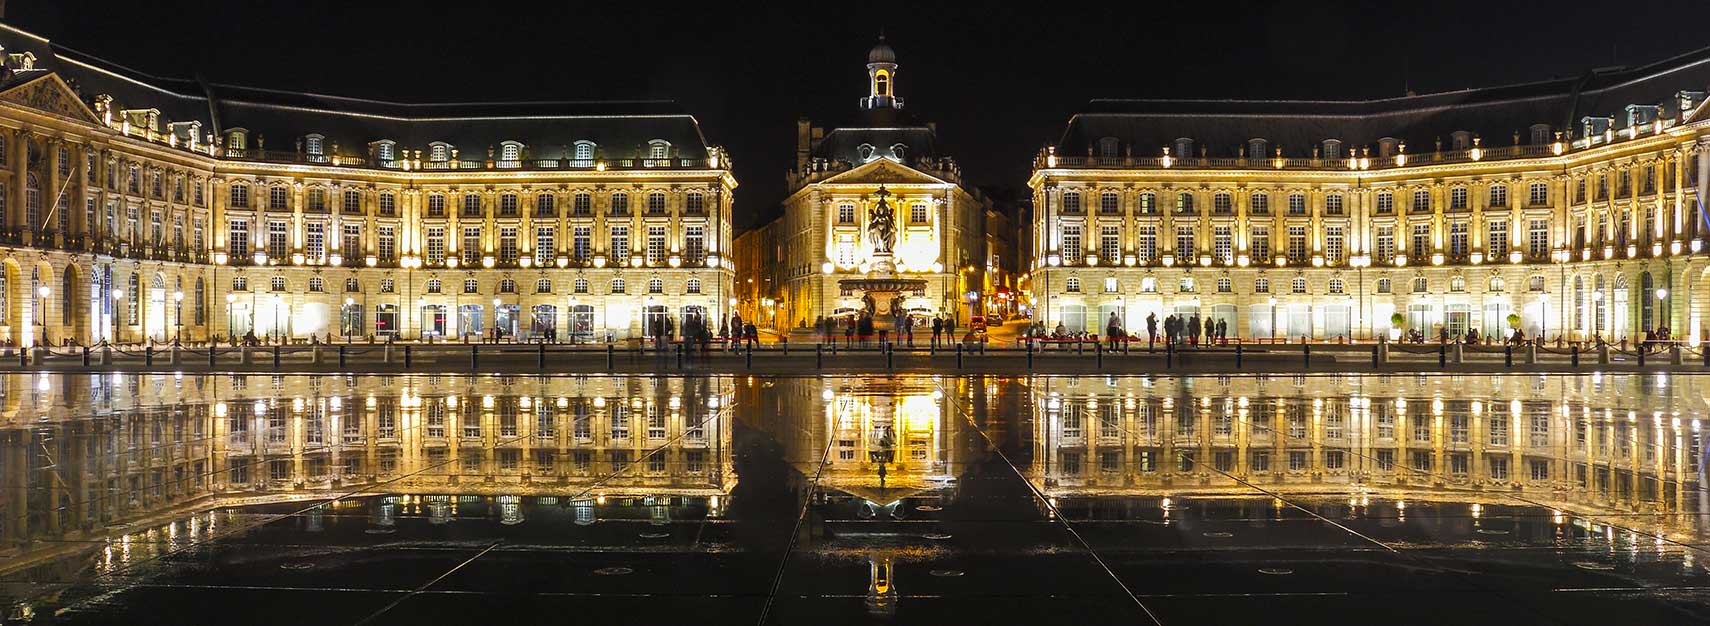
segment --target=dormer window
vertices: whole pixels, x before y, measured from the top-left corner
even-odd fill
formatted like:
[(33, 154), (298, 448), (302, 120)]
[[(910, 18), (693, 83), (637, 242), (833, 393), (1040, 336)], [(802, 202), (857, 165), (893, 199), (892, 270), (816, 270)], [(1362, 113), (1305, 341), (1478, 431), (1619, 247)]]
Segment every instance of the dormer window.
[(228, 130), (226, 134), (226, 150), (230, 153), (234, 153), (241, 155), (247, 148), (247, 129), (237, 128)]
[(382, 163), (396, 161), (396, 143), (390, 140), (383, 140), (375, 143), (375, 152), (376, 160)]
[(1384, 137), (1378, 140), (1378, 156), (1381, 158), (1389, 158), (1395, 156), (1399, 142), (1396, 138), (1390, 137)]
[(875, 152), (875, 148), (870, 144), (862, 144), (857, 147), (857, 153), (860, 159), (864, 162), (871, 161)]
[(324, 136), (319, 134), (310, 134), (305, 137), (305, 152), (311, 156), (322, 156), (324, 147)]
[(899, 143), (891, 146), (890, 151), (895, 159), (900, 162), (906, 160), (907, 145)]
[(499, 155), (499, 161), (513, 163), (520, 161), (523, 149), (523, 144), (515, 141), (505, 141), (500, 144)]
[(433, 162), (445, 162), (450, 159), (451, 145), (443, 142), (434, 142), (429, 145), (429, 160)]
[(1188, 158), (1193, 156), (1194, 139), (1184, 137), (1174, 140), (1175, 156), (1178, 158)]
[(1542, 145), (1551, 143), (1552, 133), (1550, 124), (1535, 124), (1530, 127), (1530, 143), (1533, 145)]
[(1679, 108), (1679, 114), (1682, 120), (1696, 107), (1703, 101), (1705, 94), (1703, 91), (1692, 91), (1684, 90), (1676, 93), (1676, 97)]
[(655, 139), (648, 143), (648, 159), (660, 160), (669, 158), (670, 143), (661, 139)]
[(890, 80), (888, 73), (883, 71), (878, 71), (874, 78), (874, 96), (889, 96)]
[(1254, 138), (1249, 140), (1248, 145), (1247, 157), (1252, 158), (1261, 158), (1267, 155), (1268, 149), (1268, 140), (1261, 138)]
[(1456, 131), (1451, 134), (1451, 149), (1456, 151), (1469, 149), (1471, 146), (1471, 138), (1472, 134), (1468, 131)]
[(1322, 144), (1323, 148), (1322, 152), (1325, 159), (1341, 159), (1341, 154), (1342, 142), (1336, 139), (1325, 139)]
[(1098, 154), (1102, 157), (1114, 157), (1118, 156), (1119, 146), (1119, 140), (1115, 137), (1103, 137), (1098, 140)]
[(580, 164), (584, 164), (591, 163), (595, 156), (596, 146), (594, 142), (586, 140), (581, 140), (574, 143), (573, 148), (573, 158)]

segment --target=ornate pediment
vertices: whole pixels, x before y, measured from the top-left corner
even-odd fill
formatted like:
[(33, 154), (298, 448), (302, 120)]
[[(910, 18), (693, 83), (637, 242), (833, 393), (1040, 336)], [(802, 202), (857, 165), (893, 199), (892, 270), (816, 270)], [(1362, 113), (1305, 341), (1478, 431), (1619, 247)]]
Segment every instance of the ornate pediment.
[(948, 184), (946, 181), (890, 160), (881, 158), (855, 168), (827, 179), (819, 183), (836, 185), (849, 184), (899, 185), (917, 184), (928, 185)]
[(100, 118), (83, 103), (66, 83), (56, 73), (44, 72), (39, 76), (28, 79), (24, 82), (10, 87), (0, 92), (0, 102), (16, 105), (92, 124), (101, 125)]

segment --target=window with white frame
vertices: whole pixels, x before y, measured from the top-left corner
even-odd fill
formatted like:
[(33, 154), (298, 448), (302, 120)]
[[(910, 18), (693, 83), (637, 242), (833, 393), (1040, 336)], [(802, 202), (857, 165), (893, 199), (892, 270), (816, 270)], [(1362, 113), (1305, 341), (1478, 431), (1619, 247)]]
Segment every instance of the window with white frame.
[(245, 219), (229, 219), (228, 227), (227, 249), (229, 253), (240, 257), (247, 256), (250, 250), (249, 233), (250, 222)]
[(1307, 215), (1306, 204), (1306, 198), (1304, 194), (1300, 193), (1290, 193), (1287, 198), (1289, 215)]
[(1218, 293), (1232, 293), (1232, 280), (1227, 277), (1219, 277), (1216, 282), (1216, 289)]
[(1535, 219), (1529, 221), (1528, 230), (1528, 254), (1535, 259), (1541, 259), (1547, 255), (1549, 247), (1548, 221), (1544, 219)]
[(1375, 210), (1377, 214), (1390, 214), (1394, 212), (1394, 201), (1392, 192), (1386, 191), (1376, 193)]
[(837, 220), (839, 224), (851, 224), (855, 223), (855, 206), (852, 204), (840, 204), (837, 208)]
[(1306, 226), (1288, 226), (1287, 231), (1287, 248), (1286, 252), (1289, 262), (1296, 264), (1305, 262), (1307, 258), (1307, 245)]
[(305, 245), (304, 250), (307, 257), (313, 259), (322, 259), (325, 255), (325, 245), (324, 224), (319, 222), (305, 223)]
[(624, 279), (620, 278), (615, 278), (610, 281), (610, 293), (615, 294), (621, 294), (625, 293), (626, 285)]
[(579, 294), (586, 294), (589, 290), (589, 281), (585, 278), (578, 277), (573, 282), (573, 292)]
[(1426, 190), (1416, 190), (1413, 195), (1412, 211), (1416, 213), (1427, 213), (1431, 211), (1430, 192)]
[(1342, 194), (1338, 193), (1331, 193), (1326, 196), (1325, 201), (1325, 213), (1328, 215), (1342, 215), (1344, 212), (1344, 198)]
[(467, 278), (464, 282), (463, 293), (468, 294), (475, 294), (479, 293), (479, 283), (477, 279), (471, 278)]
[(519, 253), (518, 227), (501, 227), (499, 240), (498, 259), (500, 263), (514, 263), (518, 259)]
[(1543, 206), (1548, 204), (1548, 187), (1546, 183), (1542, 182), (1532, 182), (1529, 187), (1529, 206)]
[(630, 240), (630, 230), (628, 226), (617, 225), (610, 227), (609, 236), (609, 251), (613, 258), (614, 264), (626, 264), (631, 253)]
[(1379, 278), (1376, 282), (1375, 287), (1376, 293), (1383, 294), (1391, 293), (1391, 280), (1388, 278)]
[(1081, 225), (1075, 224), (1066, 224), (1061, 227), (1061, 236), (1063, 260), (1065, 264), (1075, 263), (1077, 258), (1083, 254)]
[(1176, 231), (1175, 252), (1185, 264), (1196, 252), (1196, 228), (1190, 224), (1177, 224)]
[(1343, 262), (1345, 250), (1345, 228), (1340, 226), (1325, 227), (1324, 255), (1325, 263), (1332, 265), (1337, 265)]
[(343, 254), (353, 258), (363, 253), (361, 237), (361, 224), (346, 224), (342, 225), (342, 245), (341, 249)]
[(1119, 282), (1117, 278), (1113, 277), (1106, 277), (1104, 280), (1104, 293), (1117, 293), (1119, 289)]
[(1307, 292), (1307, 282), (1305, 278), (1301, 277), (1294, 277), (1291, 281), (1291, 292), (1295, 294), (1303, 294)]
[(269, 221), (269, 227), (267, 251), (269, 256), (275, 259), (281, 259), (286, 257), (289, 251), (288, 238), (288, 222), (281, 220)]
[(1249, 244), (1251, 261), (1255, 263), (1268, 263), (1272, 260), (1270, 228), (1266, 226), (1252, 226), (1250, 230)]
[(1255, 191), (1250, 196), (1250, 202), (1249, 213), (1256, 215), (1268, 215), (1268, 202), (1269, 194), (1265, 191)]
[(912, 205), (910, 209), (910, 223), (913, 225), (922, 225), (927, 223), (928, 219), (928, 213), (926, 204), (917, 203)]
[(1449, 210), (1459, 210), (1468, 208), (1467, 199), (1468, 196), (1466, 187), (1455, 187), (1450, 190), (1450, 195)]
[(1157, 235), (1155, 226), (1145, 225), (1137, 228), (1137, 255), (1139, 264), (1147, 264), (1157, 257)]
[(1412, 225), (1412, 239), (1409, 253), (1416, 256), (1424, 256), (1429, 254), (1432, 249), (1431, 240), (1431, 227), (1429, 223), (1417, 223)]
[(1120, 227), (1112, 225), (1101, 226), (1100, 249), (1101, 261), (1107, 264), (1115, 264), (1121, 262), (1120, 233)]
[(537, 266), (545, 267), (553, 262), (556, 249), (556, 226), (548, 225), (537, 225), (533, 252), (534, 262)]
[(573, 229), (573, 237), (571, 253), (574, 258), (580, 261), (588, 259), (591, 254), (591, 226), (575, 226)]
[(1216, 225), (1213, 230), (1213, 252), (1215, 256), (1221, 263), (1228, 264), (1233, 262), (1233, 242), (1232, 227), (1228, 225)]
[(377, 237), (377, 255), (380, 261), (391, 262), (397, 258), (396, 227), (391, 225), (383, 225), (378, 228)]
[(651, 214), (663, 214), (666, 210), (666, 195), (662, 192), (656, 191), (648, 194), (647, 199), (647, 211)]
[(1505, 219), (1502, 220), (1494, 220), (1487, 222), (1486, 247), (1493, 261), (1507, 256), (1510, 245), (1508, 223)]
[(473, 266), (480, 263), (483, 251), (482, 242), (482, 228), (478, 226), (464, 226), (460, 251), (463, 264)]
[(1341, 278), (1331, 278), (1328, 282), (1328, 292), (1332, 294), (1340, 294), (1345, 293), (1345, 281)]
[(663, 294), (663, 283), (662, 279), (656, 277), (650, 279), (648, 283), (648, 294)]
[(429, 265), (441, 265), (444, 261), (446, 250), (446, 231), (444, 226), (426, 228), (426, 239), (425, 262)]
[(1070, 277), (1065, 280), (1065, 291), (1072, 293), (1077, 293), (1081, 291), (1081, 286), (1080, 279), (1076, 277)]
[(705, 259), (705, 227), (696, 225), (684, 227), (683, 260), (692, 266), (702, 264)]
[(1450, 255), (1458, 258), (1466, 256), (1468, 252), (1468, 223), (1464, 221), (1455, 221), (1450, 224), (1449, 241), (1449, 251)]
[(1497, 183), (1490, 186), (1488, 192), (1488, 206), (1494, 208), (1505, 208), (1507, 205), (1507, 193), (1508, 189), (1506, 184)]
[(649, 226), (647, 230), (646, 253), (647, 264), (656, 266), (664, 261), (666, 253), (666, 228), (662, 226)]

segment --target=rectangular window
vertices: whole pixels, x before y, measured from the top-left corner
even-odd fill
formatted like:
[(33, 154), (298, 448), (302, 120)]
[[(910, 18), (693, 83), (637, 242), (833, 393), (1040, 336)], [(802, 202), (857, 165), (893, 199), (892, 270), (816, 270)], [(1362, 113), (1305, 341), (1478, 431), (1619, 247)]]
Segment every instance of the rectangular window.
[(1507, 220), (1495, 220), (1487, 223), (1487, 232), (1486, 247), (1492, 259), (1496, 260), (1507, 257), (1510, 245)]
[(1463, 187), (1457, 187), (1450, 190), (1450, 210), (1459, 210), (1467, 208), (1467, 190)]
[(837, 236), (837, 240), (835, 248), (836, 260), (837, 265), (845, 268), (854, 266), (856, 263), (856, 236), (851, 234), (841, 234)]
[(230, 189), (230, 204), (232, 208), (249, 208), (249, 189), (248, 185), (242, 184), (233, 184)]
[(590, 257), (591, 253), (591, 226), (575, 226), (573, 229), (573, 236), (572, 255), (578, 260), (584, 260)]
[(540, 193), (536, 195), (536, 204), (535, 217), (555, 217), (555, 197), (550, 193)]
[(1287, 256), (1290, 263), (1295, 264), (1304, 263), (1307, 259), (1307, 245), (1306, 228), (1302, 226), (1288, 226), (1287, 231)]
[(556, 226), (537, 226), (534, 247), (534, 262), (537, 266), (546, 267), (553, 262), (556, 249)]
[(1489, 188), (1488, 206), (1492, 208), (1506, 208), (1507, 204), (1507, 189), (1506, 185), (1496, 184)]
[(518, 229), (515, 227), (500, 227), (500, 235), (498, 260), (502, 263), (515, 263), (518, 257)]
[(1250, 197), (1250, 213), (1257, 215), (1268, 215), (1268, 194), (1265, 192), (1254, 192)]
[(916, 225), (921, 225), (927, 223), (927, 206), (924, 204), (915, 204), (911, 206), (910, 215), (910, 223)]
[(1377, 194), (1376, 203), (1376, 213), (1381, 214), (1391, 214), (1394, 210), (1393, 194), (1389, 192), (1381, 192)]
[(611, 226), (609, 238), (609, 250), (615, 265), (622, 265), (627, 263), (631, 250), (629, 239), (629, 226)]
[(683, 255), (685, 262), (692, 265), (698, 265), (704, 262), (705, 256), (705, 228), (701, 226), (689, 226), (685, 227)]
[(310, 223), (305, 225), (306, 238), (304, 251), (306, 256), (311, 259), (321, 259), (325, 257), (324, 224), (320, 223)]
[(461, 213), (462, 217), (481, 217), (481, 200), (479, 195), (474, 193), (466, 193), (463, 198), (463, 205)]
[(1458, 221), (1450, 224), (1449, 242), (1450, 254), (1455, 257), (1466, 257), (1468, 250), (1468, 224), (1465, 222)]
[(229, 254), (241, 257), (247, 256), (250, 252), (249, 231), (249, 220), (233, 219), (228, 221), (228, 235), (227, 250)]
[(1343, 195), (1339, 194), (1329, 194), (1325, 200), (1325, 211), (1327, 215), (1342, 215), (1344, 212)]
[(1196, 234), (1194, 225), (1177, 225), (1176, 229), (1175, 250), (1177, 256), (1181, 258), (1184, 263), (1196, 253)]
[(666, 254), (666, 229), (662, 226), (649, 226), (647, 231), (646, 252), (647, 264), (655, 266), (663, 262)]
[(1540, 259), (1547, 256), (1549, 248), (1548, 221), (1543, 219), (1534, 219), (1529, 222), (1528, 229), (1528, 255), (1536, 259)]
[(289, 252), (288, 239), (288, 225), (287, 221), (269, 221), (269, 228), (267, 249), (268, 255), (274, 259), (285, 259)]
[(573, 203), (572, 210), (574, 215), (581, 216), (587, 216), (592, 214), (592, 198), (590, 194), (584, 193), (577, 193), (573, 198)]
[(1253, 226), (1250, 233), (1250, 255), (1253, 263), (1269, 263), (1272, 259), (1270, 229), (1264, 226)]
[(308, 190), (306, 211), (314, 213), (325, 213), (327, 208), (326, 195), (326, 190), (319, 188), (312, 188)]
[(1296, 193), (1288, 195), (1288, 215), (1307, 215), (1305, 195)]
[(288, 193), (285, 187), (279, 186), (269, 187), (269, 210), (289, 210)]
[(1339, 226), (1325, 228), (1325, 235), (1324, 254), (1326, 263), (1333, 265), (1339, 264), (1343, 261), (1345, 248), (1345, 239), (1344, 228)]
[(390, 262), (396, 259), (396, 243), (395, 226), (387, 225), (379, 227), (378, 233), (377, 250), (377, 254), (381, 262)]
[(1395, 241), (1394, 228), (1391, 226), (1384, 226), (1376, 228), (1375, 245), (1375, 251), (1378, 261), (1387, 262), (1393, 260), (1395, 253)]
[(354, 257), (363, 254), (363, 249), (361, 239), (361, 226), (358, 224), (343, 224), (343, 241), (342, 246), (343, 254), (350, 257)]
[(1430, 195), (1428, 190), (1418, 190), (1413, 193), (1412, 211), (1416, 213), (1429, 213), (1431, 209)]
[(444, 217), (446, 214), (446, 209), (445, 198), (443, 194), (435, 193), (428, 196), (427, 217)]
[(1430, 225), (1427, 223), (1421, 223), (1412, 225), (1412, 239), (1409, 253), (1415, 256), (1421, 256), (1428, 255), (1432, 249), (1430, 239)]
[(1548, 187), (1546, 183), (1538, 182), (1530, 184), (1529, 191), (1529, 206), (1543, 206), (1548, 204)]
[(478, 226), (463, 227), (463, 233), (461, 247), (462, 262), (466, 265), (473, 267), (480, 263), (482, 254), (482, 229)]
[[(394, 217), (397, 215), (396, 196), (392, 193), (381, 193), (378, 197), (378, 209), (379, 215), (386, 217)], [(361, 210), (360, 203), (360, 197), (353, 193), (347, 193), (347, 203), (351, 208), (352, 212), (360, 214)], [(352, 201), (348, 198), (354, 198)]]
[(1147, 225), (1138, 227), (1138, 242), (1137, 247), (1138, 263), (1143, 264), (1150, 263), (1157, 255), (1157, 238), (1155, 226)]
[(1223, 263), (1228, 264), (1233, 262), (1232, 226), (1224, 225), (1214, 226), (1214, 255)]
[(428, 227), (426, 231), (426, 264), (436, 266), (444, 263), (446, 248), (446, 231), (444, 227)]
[(499, 199), (499, 215), (502, 217), (516, 217), (519, 213), (519, 203), (517, 194), (513, 193), (502, 193)]
[(837, 219), (839, 224), (853, 224), (855, 221), (855, 206), (848, 204), (843, 204), (838, 206), (837, 211)]
[(1076, 258), (1084, 253), (1081, 238), (1081, 226), (1071, 224), (1061, 226), (1061, 236), (1063, 260), (1065, 264), (1071, 264), (1076, 262)]
[(1121, 262), (1120, 231), (1119, 226), (1101, 226), (1100, 253), (1102, 262), (1113, 265)]

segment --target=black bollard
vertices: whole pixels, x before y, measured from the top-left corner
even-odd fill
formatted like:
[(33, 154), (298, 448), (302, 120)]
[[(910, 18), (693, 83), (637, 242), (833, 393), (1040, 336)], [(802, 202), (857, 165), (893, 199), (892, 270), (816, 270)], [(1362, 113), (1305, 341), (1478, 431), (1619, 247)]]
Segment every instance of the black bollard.
[(816, 369), (823, 369), (823, 344), (816, 345)]
[(957, 344), (956, 349), (956, 360), (958, 369), (962, 368), (963, 364), (963, 353), (961, 344)]
[(1511, 344), (1505, 346), (1505, 366), (1512, 367), (1513, 363), (1513, 348)]
[(280, 366), (281, 362), (281, 350), (282, 346), (277, 344), (273, 346), (273, 365), (277, 370)]
[(479, 366), (479, 344), (471, 344), (471, 371), (478, 370)]
[(405, 369), (409, 369), (411, 367), (412, 359), (412, 346), (406, 344), (403, 349), (404, 359), (404, 365)]
[(1377, 345), (1372, 348), (1372, 367), (1375, 368), (1379, 367), (1379, 355), (1380, 349)]
[(211, 342), (208, 348), (208, 364), (210, 368), (214, 368), (217, 349), (217, 345), (215, 343)]
[(1578, 345), (1576, 344), (1571, 347), (1571, 365), (1577, 368), (1579, 365), (1579, 352)]
[(1102, 348), (1102, 344), (1095, 343), (1095, 356), (1096, 366), (1098, 369), (1102, 369), (1102, 363), (1103, 359), (1102, 356), (1103, 352)]
[(1636, 351), (1637, 353), (1638, 366), (1644, 367), (1646, 363), (1646, 353), (1644, 344), (1639, 344)]
[(745, 352), (746, 366), (748, 369), (752, 369), (752, 364), (754, 349), (751, 347)]
[(1235, 363), (1237, 369), (1241, 369), (1243, 365), (1243, 344), (1237, 343), (1235, 347)]
[(339, 365), (341, 369), (345, 368), (347, 364), (347, 345), (338, 345), (338, 353)]
[(677, 366), (680, 370), (684, 366), (685, 352), (685, 344), (679, 344), (676, 345)]
[(614, 348), (613, 344), (609, 343), (607, 345), (607, 371), (613, 369), (614, 363), (613, 364), (614, 356)]
[(151, 367), (152, 367), (154, 358), (154, 350), (152, 345), (145, 347), (145, 365)]
[(88, 367), (90, 364), (90, 348), (86, 346), (82, 348), (82, 360), (81, 362), (84, 367)]
[(893, 359), (894, 353), (894, 349), (888, 344), (881, 344), (881, 348), (885, 354), (886, 358), (887, 369), (894, 369), (894, 363)]
[(1173, 346), (1173, 342), (1166, 342), (1166, 369), (1170, 369), (1173, 368), (1173, 359), (1174, 353)]
[(546, 361), (546, 345), (542, 343), (538, 345), (537, 360), (537, 368), (544, 369)]
[(1310, 344), (1303, 338), (1303, 365), (1309, 368), (1311, 363)]
[(1077, 356), (1083, 354), (1083, 348), (1084, 340), (1078, 339), (1075, 340), (1076, 352)]
[[(1025, 342), (1024, 344), (1026, 351), (1027, 365), (1030, 370), (1033, 368), (1033, 358), (1032, 342)], [(1710, 366), (1710, 363), (1706, 364)]]
[(1439, 347), (1439, 367), (1446, 367), (1446, 345), (1440, 344)]

